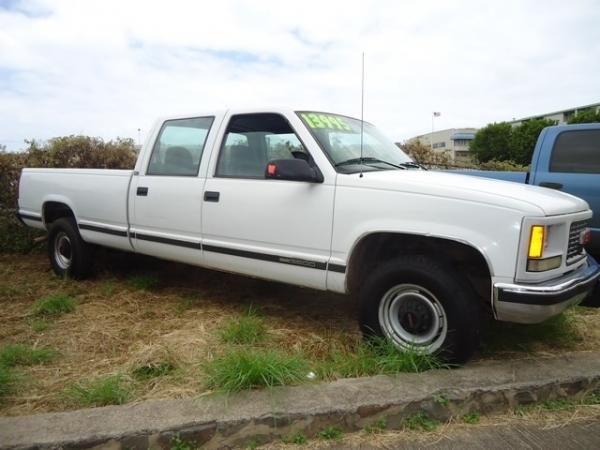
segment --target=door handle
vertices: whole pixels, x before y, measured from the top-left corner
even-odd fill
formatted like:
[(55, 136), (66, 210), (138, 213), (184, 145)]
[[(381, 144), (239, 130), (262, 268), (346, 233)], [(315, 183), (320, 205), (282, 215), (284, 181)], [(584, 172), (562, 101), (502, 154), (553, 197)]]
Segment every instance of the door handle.
[(205, 191), (204, 196), (204, 200), (208, 202), (218, 202), (220, 197), (220, 193), (215, 191)]
[(137, 187), (136, 191), (136, 195), (139, 196), (147, 196), (148, 194), (148, 187)]
[(563, 188), (563, 184), (562, 183), (550, 182), (540, 182), (539, 186), (548, 188), (553, 189), (559, 190)]

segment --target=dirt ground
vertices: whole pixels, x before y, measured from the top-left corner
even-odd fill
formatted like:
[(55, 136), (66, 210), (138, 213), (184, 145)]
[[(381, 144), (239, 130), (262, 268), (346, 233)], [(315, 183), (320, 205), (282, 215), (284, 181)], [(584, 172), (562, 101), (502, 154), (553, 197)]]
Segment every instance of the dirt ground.
[[(58, 356), (48, 363), (18, 368), (19, 387), (0, 402), (0, 415), (18, 415), (77, 408), (65, 394), (65, 389), (75, 383), (111, 374), (122, 374), (126, 379), (134, 368), (159, 359), (173, 361), (177, 369), (164, 376), (143, 380), (130, 380), (131, 402), (154, 398), (174, 398), (203, 394), (206, 390), (200, 363), (219, 348), (218, 331), (223, 322), (240, 314), (251, 305), (264, 317), (274, 346), (287, 349), (296, 349), (314, 359), (322, 357), (335, 348), (342, 348), (356, 342), (360, 337), (356, 320), (357, 306), (352, 298), (344, 296), (226, 274), (158, 260), (115, 252), (100, 252), (94, 276), (86, 281), (61, 280), (54, 275), (45, 254), (0, 255), (0, 348), (8, 344), (20, 343), (36, 347), (50, 347), (58, 351)], [(576, 308), (568, 313), (567, 320), (541, 329), (494, 323), (491, 327), (480, 358), (504, 358), (527, 354), (543, 354), (600, 348), (600, 310)], [(35, 301), (50, 294), (67, 294), (76, 301), (76, 311), (43, 321), (34, 316), (31, 309)]]

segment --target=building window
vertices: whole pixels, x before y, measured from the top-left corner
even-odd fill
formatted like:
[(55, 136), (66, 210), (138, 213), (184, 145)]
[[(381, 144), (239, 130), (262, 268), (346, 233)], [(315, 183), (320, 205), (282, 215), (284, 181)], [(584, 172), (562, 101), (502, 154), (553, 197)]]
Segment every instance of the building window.
[(444, 142), (439, 142), (437, 143), (433, 143), (433, 147), (434, 149), (437, 148), (444, 148), (446, 147), (446, 143)]

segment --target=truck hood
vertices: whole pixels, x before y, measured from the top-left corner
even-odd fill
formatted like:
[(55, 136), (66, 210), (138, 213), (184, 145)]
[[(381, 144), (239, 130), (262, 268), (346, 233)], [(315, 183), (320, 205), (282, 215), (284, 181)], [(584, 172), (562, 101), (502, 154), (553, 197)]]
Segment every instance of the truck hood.
[(556, 190), (512, 182), (435, 171), (413, 170), (388, 170), (380, 171), (364, 172), (362, 179), (358, 174), (338, 175), (338, 185), (350, 187), (391, 190), (444, 197), (489, 204), (521, 211), (527, 214), (549, 216), (573, 213), (588, 210), (589, 206), (585, 201), (577, 197)]

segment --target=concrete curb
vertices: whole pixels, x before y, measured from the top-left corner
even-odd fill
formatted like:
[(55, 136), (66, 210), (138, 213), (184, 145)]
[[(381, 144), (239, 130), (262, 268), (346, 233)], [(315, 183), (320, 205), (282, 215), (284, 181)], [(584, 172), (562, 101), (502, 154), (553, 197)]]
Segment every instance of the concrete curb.
[(339, 380), (334, 382), (248, 392), (231, 396), (215, 395), (183, 400), (158, 400), (129, 405), (87, 409), (71, 412), (0, 418), (0, 449), (150, 449), (168, 449), (174, 435), (207, 449), (241, 447), (252, 441), (262, 443), (287, 437), (299, 431), (311, 437), (326, 426), (335, 425), (346, 431), (358, 430), (381, 417), (385, 417), (389, 428), (398, 428), (406, 417), (421, 411), (438, 420), (444, 420), (473, 411), (487, 412), (500, 411), (523, 404), (568, 396), (581, 395), (600, 386), (600, 352), (581, 352), (559, 357), (478, 363), (454, 370), (439, 370), (426, 373)]

